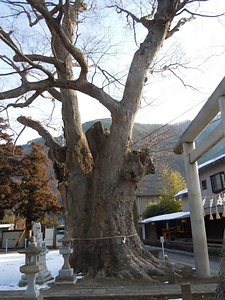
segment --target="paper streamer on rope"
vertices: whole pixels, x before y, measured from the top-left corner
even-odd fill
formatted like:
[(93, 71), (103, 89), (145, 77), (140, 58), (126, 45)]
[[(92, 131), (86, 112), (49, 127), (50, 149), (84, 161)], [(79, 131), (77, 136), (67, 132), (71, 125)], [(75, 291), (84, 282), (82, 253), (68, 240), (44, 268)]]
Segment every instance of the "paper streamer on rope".
[(202, 209), (203, 215), (204, 218), (205, 216), (205, 211), (204, 206), (206, 202), (206, 198), (205, 197), (202, 201), (203, 211)]
[(223, 197), (222, 199), (221, 194), (219, 194), (217, 199), (216, 206), (216, 219), (221, 219), (221, 218), (218, 211), (218, 205), (222, 206), (223, 204)]
[(225, 217), (225, 194), (223, 194), (223, 210), (222, 217)]
[(221, 194), (219, 194), (217, 200), (217, 205), (218, 205), (222, 206), (223, 204), (223, 197), (222, 199)]
[(214, 199), (212, 198), (209, 200), (210, 204), (210, 215), (209, 220), (214, 220), (212, 213), (212, 207)]
[(218, 211), (218, 205), (221, 205), (222, 203), (222, 199), (220, 195), (219, 195), (217, 200), (216, 203), (216, 219), (221, 219), (221, 218)]

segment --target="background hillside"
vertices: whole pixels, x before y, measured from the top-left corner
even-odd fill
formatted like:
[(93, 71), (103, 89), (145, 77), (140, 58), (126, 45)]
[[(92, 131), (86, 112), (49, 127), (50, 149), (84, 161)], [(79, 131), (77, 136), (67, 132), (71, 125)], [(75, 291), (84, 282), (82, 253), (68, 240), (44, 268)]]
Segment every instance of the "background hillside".
[[(172, 169), (178, 171), (185, 179), (185, 174), (183, 156), (174, 154), (173, 149), (179, 138), (189, 125), (191, 121), (188, 120), (183, 122), (171, 125), (169, 124), (145, 124), (135, 123), (133, 133), (132, 148), (135, 149), (145, 148), (145, 147), (149, 148), (152, 155), (156, 171), (154, 175), (150, 174), (145, 177), (141, 185), (152, 187), (152, 189), (157, 189), (160, 183), (161, 171), (162, 166), (166, 164)], [(205, 155), (199, 160), (199, 164), (204, 162), (225, 152), (225, 140), (223, 140), (214, 147)], [(100, 119), (83, 123), (83, 130), (86, 132), (96, 121), (101, 121), (104, 127), (105, 128), (110, 129), (111, 121), (110, 119)], [(196, 144), (200, 143), (204, 137), (205, 137), (217, 126), (220, 116), (218, 116), (197, 139)], [(23, 145), (25, 152), (29, 151), (29, 144), (34, 141), (44, 145), (44, 139), (39, 138), (28, 142), (26, 145)], [(53, 171), (50, 166), (48, 174), (53, 175)], [(59, 141), (63, 143), (62, 137), (58, 137)], [(46, 155), (48, 151), (47, 147), (45, 147)]]
[[(182, 133), (187, 127), (190, 123), (190, 121), (184, 121), (186, 122), (178, 123), (173, 125), (163, 124), (145, 124), (135, 123), (133, 133), (132, 148), (135, 149), (145, 148), (145, 147), (149, 148), (154, 160), (155, 167), (159, 166), (163, 164), (168, 164), (171, 168), (175, 169), (184, 174), (184, 169), (182, 156), (175, 155), (173, 152), (173, 148), (175, 144), (179, 137)], [(85, 133), (95, 122), (100, 121), (102, 122), (104, 128), (110, 129), (111, 121), (110, 119), (100, 119), (87, 122), (82, 125)], [(23, 146), (25, 152), (29, 151), (29, 144), (32, 142), (36, 142), (44, 145), (44, 141), (43, 138), (36, 138), (38, 139), (31, 140)], [(64, 142), (61, 136), (57, 138), (62, 144)], [(45, 152), (47, 155), (48, 149), (45, 145)]]

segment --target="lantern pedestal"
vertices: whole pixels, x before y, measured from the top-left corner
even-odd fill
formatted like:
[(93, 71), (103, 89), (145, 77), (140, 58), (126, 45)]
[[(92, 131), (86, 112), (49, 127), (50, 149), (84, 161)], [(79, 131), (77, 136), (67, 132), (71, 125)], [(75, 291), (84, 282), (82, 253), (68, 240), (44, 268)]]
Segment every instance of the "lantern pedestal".
[(58, 275), (55, 280), (55, 284), (75, 284), (76, 280), (77, 280), (73, 268), (70, 267), (69, 261), (69, 257), (70, 255), (73, 251), (73, 249), (71, 249), (71, 244), (73, 240), (69, 237), (67, 232), (66, 231), (64, 237), (59, 240), (58, 241), (62, 243), (62, 247), (60, 248), (59, 253), (63, 255), (64, 261), (64, 263)]

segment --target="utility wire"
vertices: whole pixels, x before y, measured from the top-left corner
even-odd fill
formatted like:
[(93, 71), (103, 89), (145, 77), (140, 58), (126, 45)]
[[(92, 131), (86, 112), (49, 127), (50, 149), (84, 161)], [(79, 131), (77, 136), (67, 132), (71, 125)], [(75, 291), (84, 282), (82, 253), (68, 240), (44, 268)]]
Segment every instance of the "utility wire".
[(141, 141), (142, 141), (153, 134), (165, 127), (169, 125), (177, 119), (181, 117), (181, 116), (185, 114), (196, 107), (201, 104), (201, 103), (206, 101), (206, 99), (202, 100), (202, 101), (191, 108), (187, 110), (170, 121), (168, 123), (164, 124), (160, 127), (155, 130), (147, 135), (143, 137), (137, 141), (133, 143), (132, 142), (132, 146), (140, 142)]

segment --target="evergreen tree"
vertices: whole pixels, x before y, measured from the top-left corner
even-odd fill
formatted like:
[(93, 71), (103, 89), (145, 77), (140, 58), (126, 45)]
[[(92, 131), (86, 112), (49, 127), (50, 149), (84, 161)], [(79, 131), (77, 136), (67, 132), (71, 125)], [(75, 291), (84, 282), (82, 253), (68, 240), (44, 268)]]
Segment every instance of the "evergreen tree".
[(7, 209), (13, 210), (16, 205), (19, 192), (19, 183), (17, 179), (18, 170), (20, 169), (20, 162), (22, 155), (22, 147), (18, 146), (14, 146), (11, 137), (7, 131), (9, 126), (4, 119), (0, 117), (0, 221), (4, 216), (4, 211)]
[(55, 213), (60, 213), (61, 207), (56, 196), (51, 190), (50, 185), (50, 178), (47, 173), (47, 168), (49, 161), (43, 151), (44, 147), (36, 143), (30, 144), (31, 152), (25, 155), (24, 156), (22, 146), (14, 146), (12, 139), (7, 132), (8, 126), (6, 122), (3, 118), (0, 118), (0, 219), (3, 219), (5, 210), (11, 210), (14, 214), (16, 219), (23, 218), (26, 220), (26, 226), (27, 232), (31, 227), (31, 222), (39, 220), (40, 222), (46, 219), (46, 214)]
[(18, 216), (18, 215), (26, 219), (26, 229), (30, 230), (32, 221), (37, 221), (38, 219), (41, 223), (45, 218), (46, 214), (53, 213), (60, 213), (61, 209), (61, 206), (58, 202), (57, 196), (53, 194), (50, 187), (50, 182), (51, 178), (47, 175), (47, 167), (49, 163), (47, 156), (43, 153), (44, 147), (37, 143), (34, 142), (30, 144), (31, 152), (25, 155), (24, 156), (21, 162), (22, 166), (22, 169), (20, 181), (20, 194), (17, 203), (17, 208), (15, 211), (15, 215)]

